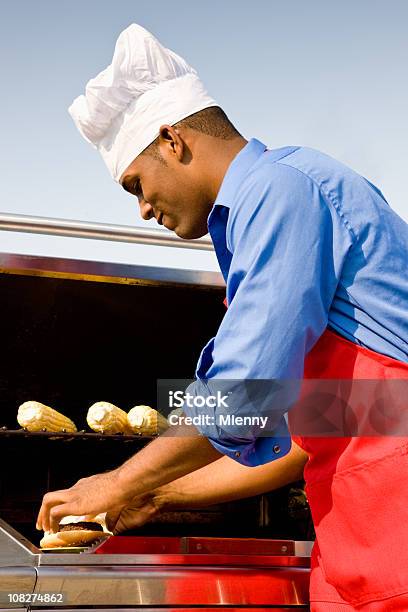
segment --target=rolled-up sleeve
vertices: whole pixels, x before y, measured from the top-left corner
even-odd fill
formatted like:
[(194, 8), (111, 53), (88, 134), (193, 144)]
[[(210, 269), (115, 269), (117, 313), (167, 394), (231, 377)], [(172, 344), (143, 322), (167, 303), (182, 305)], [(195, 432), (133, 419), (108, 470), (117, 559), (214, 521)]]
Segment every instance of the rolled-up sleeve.
[[(298, 170), (283, 163), (265, 164), (246, 177), (228, 214), (225, 235), (225, 246), (231, 256), (227, 280), (228, 309), (216, 335), (203, 349), (196, 371), (197, 380), (188, 388), (191, 394), (213, 393), (221, 378), (227, 386), (229, 381), (265, 381), (302, 380), (305, 357), (326, 328), (330, 308), (347, 254), (352, 244), (352, 238), (337, 208), (326, 200), (313, 180)], [(268, 414), (270, 434), (262, 437), (257, 424), (240, 431), (216, 426), (201, 429), (217, 450), (247, 465), (257, 465), (281, 457), (290, 450), (290, 440), (284, 416), (289, 406), (287, 402), (271, 401)], [(235, 415), (245, 412), (248, 398), (242, 393), (237, 393), (233, 411)], [(208, 226), (215, 223), (220, 210), (215, 205)], [(184, 410), (193, 417), (199, 410), (193, 407)], [(213, 408), (215, 418), (220, 408)]]

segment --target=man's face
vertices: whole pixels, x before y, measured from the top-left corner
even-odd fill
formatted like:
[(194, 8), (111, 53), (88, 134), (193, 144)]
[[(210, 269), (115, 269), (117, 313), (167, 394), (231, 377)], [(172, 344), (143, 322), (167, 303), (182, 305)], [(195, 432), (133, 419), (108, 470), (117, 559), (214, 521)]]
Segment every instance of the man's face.
[(159, 224), (174, 232), (181, 238), (189, 239), (201, 237), (207, 233), (207, 219), (212, 206), (205, 194), (205, 186), (200, 183), (200, 175), (191, 158), (187, 164), (164, 146), (160, 150), (162, 154), (162, 160), (147, 154), (141, 154), (129, 165), (122, 175), (120, 182), (125, 189), (138, 198), (141, 216), (146, 220), (155, 217)]

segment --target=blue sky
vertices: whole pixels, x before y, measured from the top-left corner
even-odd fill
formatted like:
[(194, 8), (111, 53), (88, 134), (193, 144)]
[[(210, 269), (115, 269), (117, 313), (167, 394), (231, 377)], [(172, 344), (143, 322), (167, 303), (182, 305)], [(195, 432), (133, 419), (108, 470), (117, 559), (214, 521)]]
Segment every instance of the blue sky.
[(78, 134), (66, 109), (74, 98), (82, 93), (86, 82), (109, 64), (118, 34), (132, 22), (137, 22), (153, 32), (163, 43), (185, 57), (197, 70), (212, 96), (219, 102), (244, 136), (260, 138), (272, 148), (292, 144), (316, 147), (347, 163), (379, 186), (395, 210), (408, 221), (408, 198), (405, 180), (408, 163), (408, 84), (407, 77), (408, 55), (408, 3), (404, 0), (281, 1), (269, 0), (168, 1), (160, 0), (36, 0), (3, 3), (0, 30), (2, 87), (0, 120), (1, 124), (2, 156), (0, 190), (2, 211), (133, 225), (146, 224), (139, 219), (136, 203), (113, 182), (99, 156)]

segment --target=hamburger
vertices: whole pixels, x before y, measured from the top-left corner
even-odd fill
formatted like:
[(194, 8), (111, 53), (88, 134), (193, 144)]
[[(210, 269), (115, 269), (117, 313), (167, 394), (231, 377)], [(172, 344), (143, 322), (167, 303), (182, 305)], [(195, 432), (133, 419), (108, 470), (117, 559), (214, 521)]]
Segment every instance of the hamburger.
[(40, 542), (40, 548), (53, 548), (82, 547), (91, 545), (98, 540), (112, 534), (106, 529), (105, 514), (101, 514), (93, 517), (79, 516), (68, 516), (63, 518), (59, 524), (59, 528), (57, 533), (45, 532), (43, 537)]

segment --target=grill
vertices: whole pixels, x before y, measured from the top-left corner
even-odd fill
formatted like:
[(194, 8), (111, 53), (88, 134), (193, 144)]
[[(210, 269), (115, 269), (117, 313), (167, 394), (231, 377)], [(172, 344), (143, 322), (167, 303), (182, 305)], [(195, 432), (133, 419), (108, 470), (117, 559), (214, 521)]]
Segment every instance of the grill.
[[(126, 608), (139, 605), (149, 610), (232, 609), (268, 609), (307, 608), (311, 525), (309, 513), (296, 505), (293, 486), (265, 495), (199, 510), (192, 508), (168, 512), (129, 535), (114, 537), (80, 553), (46, 553), (37, 548), (40, 536), (34, 529), (35, 517), (45, 491), (67, 487), (82, 477), (117, 467), (151, 439), (143, 436), (101, 435), (90, 432), (85, 420), (88, 407), (96, 401), (107, 400), (126, 410), (137, 404), (156, 405), (156, 378), (191, 379), (201, 346), (215, 333), (224, 314), (222, 282), (217, 274), (76, 260), (2, 254), (0, 258), (1, 307), (0, 328), (3, 356), (0, 378), (0, 458), (3, 468), (0, 477), (0, 608), (35, 609), (37, 604), (7, 601), (6, 593), (63, 593), (63, 601), (40, 605), (41, 609)], [(17, 428), (17, 407), (26, 400), (36, 400), (55, 408), (76, 422), (78, 433), (27, 432)]]
[[(302, 542), (209, 538), (114, 537), (82, 554), (43, 553), (0, 520), (0, 581), (3, 592), (52, 593), (61, 598), (61, 604), (70, 609), (84, 609), (89, 606), (101, 610), (111, 607), (122, 608), (140, 606), (148, 610), (208, 610), (224, 608), (231, 610), (288, 610), (293, 608), (308, 609), (307, 603), (310, 545)], [(2, 568), (6, 546), (9, 560), (11, 554), (19, 566)]]

